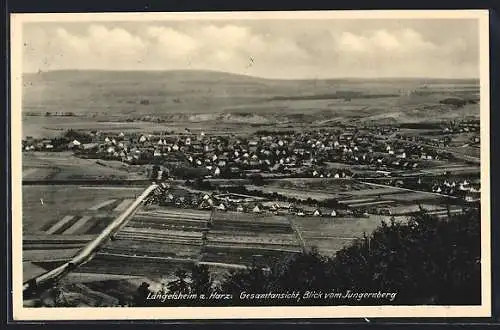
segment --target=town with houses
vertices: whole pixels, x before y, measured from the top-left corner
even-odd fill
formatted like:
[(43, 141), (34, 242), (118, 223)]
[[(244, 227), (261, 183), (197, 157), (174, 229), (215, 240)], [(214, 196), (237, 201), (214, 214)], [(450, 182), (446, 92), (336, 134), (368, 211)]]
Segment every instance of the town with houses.
[[(118, 161), (132, 168), (146, 168), (147, 179), (157, 182), (176, 182), (184, 188), (175, 193), (173, 189), (156, 201), (162, 205), (170, 205), (175, 207), (226, 210), (257, 213), (266, 212), (277, 214), (288, 212), (300, 216), (336, 216), (342, 214), (366, 216), (370, 213), (390, 215), (396, 213), (388, 206), (395, 202), (386, 195), (354, 199), (344, 203), (337, 196), (313, 198), (306, 193), (299, 197), (282, 189), (273, 189), (271, 182), (303, 179), (336, 180), (330, 183), (342, 186), (342, 180), (360, 181), (367, 185), (377, 185), (433, 194), (433, 197), (447, 198), (469, 203), (478, 202), (480, 197), (479, 159), (460, 150), (467, 148), (478, 154), (479, 146), (479, 120), (463, 120), (432, 127), (431, 133), (425, 135), (404, 133), (419, 130), (395, 126), (372, 126), (340, 125), (336, 127), (295, 131), (291, 130), (259, 131), (245, 135), (230, 134), (220, 135), (185, 129), (183, 133), (159, 132), (144, 134), (120, 132), (80, 131), (68, 131), (64, 136), (52, 139), (35, 139), (28, 137), (23, 142), (23, 152), (72, 152), (75, 157), (105, 161)], [(460, 146), (454, 146), (457, 136), (462, 141)], [(396, 214), (407, 214), (418, 210), (413, 208), (411, 212), (407, 210)]]

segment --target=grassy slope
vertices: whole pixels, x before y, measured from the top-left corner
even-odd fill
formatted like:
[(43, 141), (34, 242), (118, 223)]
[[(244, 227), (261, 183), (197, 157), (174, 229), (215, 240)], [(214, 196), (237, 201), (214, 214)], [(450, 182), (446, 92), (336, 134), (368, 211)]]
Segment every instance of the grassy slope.
[[(218, 72), (202, 71), (131, 72), (87, 71), (56, 71), (37, 74), (29, 74), (24, 76), (23, 105), (25, 111), (71, 111), (79, 113), (104, 113), (107, 117), (142, 114), (159, 115), (171, 115), (175, 113), (209, 114), (201, 119), (217, 119), (212, 115), (225, 112), (256, 114), (255, 118), (246, 118), (245, 121), (265, 122), (270, 117), (302, 113), (309, 114), (314, 113), (316, 120), (348, 116), (371, 118), (378, 120), (388, 117), (392, 120), (401, 121), (419, 117), (428, 112), (422, 105), (434, 105), (441, 99), (457, 93), (473, 96), (479, 82), (472, 80), (381, 79), (377, 80), (349, 79), (315, 80), (272, 80)], [(425, 91), (428, 95), (358, 99), (354, 98), (349, 102), (333, 99), (290, 100), (285, 98), (301, 96), (307, 97), (347, 92), (359, 92), (367, 94), (399, 94), (401, 90), (416, 90), (424, 85), (430, 86)], [(441, 106), (440, 110), (432, 109), (432, 114), (447, 117), (451, 111), (460, 115), (478, 112), (479, 107), (469, 107), (457, 111)], [(241, 121), (241, 119), (225, 115), (224, 120), (231, 121)], [(140, 101), (145, 99), (149, 100), (149, 105), (141, 105)]]

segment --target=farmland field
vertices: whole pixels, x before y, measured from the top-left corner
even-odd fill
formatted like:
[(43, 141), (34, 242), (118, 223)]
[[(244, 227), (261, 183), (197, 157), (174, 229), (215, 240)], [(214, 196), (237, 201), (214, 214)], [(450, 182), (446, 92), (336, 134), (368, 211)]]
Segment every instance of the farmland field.
[(61, 220), (66, 216), (96, 212), (89, 209), (98, 204), (111, 199), (121, 199), (133, 198), (141, 193), (143, 189), (142, 187), (111, 190), (105, 189), (92, 189), (90, 194), (86, 188), (72, 185), (66, 185), (58, 186), (54, 185), (26, 186), (23, 186), (23, 233), (34, 233)]
[(298, 246), (299, 244), (294, 233), (285, 234), (281, 233), (264, 233), (245, 231), (247, 232), (242, 232), (238, 231), (237, 233), (223, 230), (212, 230), (208, 233), (207, 238), (208, 244), (229, 246), (241, 244), (248, 247), (254, 246), (255, 247), (270, 248), (274, 247), (277, 249), (285, 249)]
[(80, 249), (79, 248), (73, 249), (61, 249), (39, 250), (27, 250), (23, 251), (23, 261), (39, 262), (42, 261), (53, 261), (60, 260), (67, 261), (77, 254)]
[(340, 199), (360, 196), (393, 194), (398, 193), (402, 190), (391, 187), (378, 187), (351, 179), (286, 179), (284, 180), (275, 180), (269, 185), (263, 187), (257, 186), (248, 186), (249, 189), (261, 190), (267, 192), (276, 192), (287, 196), (305, 199), (309, 197), (315, 199), (322, 200), (332, 198), (336, 198)]
[(40, 275), (46, 272), (48, 270), (44, 268), (34, 264), (34, 263), (28, 261), (24, 261), (23, 264), (23, 274), (25, 278), (32, 278)]
[(310, 191), (306, 192), (302, 190), (296, 189), (290, 189), (278, 188), (266, 186), (262, 186), (246, 185), (245, 187), (249, 190), (261, 191), (267, 193), (273, 193), (275, 192), (284, 196), (305, 200), (310, 197), (310, 198), (318, 200), (324, 200), (337, 197), (334, 194), (315, 192)]
[(277, 216), (266, 214), (251, 213), (235, 212), (227, 211), (229, 212), (219, 211), (215, 211), (213, 217), (213, 223), (216, 224), (219, 222), (233, 221), (236, 222), (265, 223), (272, 224), (281, 224), (287, 226), (289, 223), (286, 217), (282, 216)]
[[(390, 210), (392, 215), (411, 213), (417, 212), (421, 209), (418, 205), (403, 205), (401, 206), (389, 207)], [(445, 210), (447, 208), (442, 205), (430, 204), (421, 204), (422, 208), (428, 211), (432, 211)], [(460, 209), (460, 208), (456, 206), (452, 206), (451, 209)]]
[(254, 231), (266, 233), (288, 233), (292, 231), (287, 217), (282, 216), (266, 215), (251, 213), (229, 212), (215, 211), (212, 220), (212, 229), (232, 231), (236, 234), (241, 231)]
[(162, 277), (172, 275), (179, 266), (186, 265), (191, 265), (193, 261), (189, 260), (170, 259), (162, 257), (152, 257), (127, 255), (105, 254), (98, 254), (93, 259), (79, 268), (79, 272), (84, 273), (91, 273), (114, 274), (120, 275), (123, 274), (141, 276), (147, 276), (149, 279)]
[(112, 163), (107, 167), (103, 161), (99, 165), (96, 160), (88, 159), (82, 159), (74, 156), (69, 152), (25, 152), (22, 159), (23, 171), (23, 180), (73, 180), (77, 179), (81, 180), (85, 179), (89, 180), (108, 179), (143, 179), (144, 177), (135, 167), (119, 166)]
[(309, 190), (313, 191), (316, 190), (320, 191), (337, 192), (342, 192), (345, 190), (357, 190), (370, 189), (364, 184), (352, 179), (334, 178), (294, 178), (290, 179), (274, 180), (270, 186), (281, 188), (297, 189), (302, 190)]
[(254, 260), (260, 264), (269, 266), (277, 262), (283, 258), (300, 252), (300, 250), (296, 248), (292, 250), (286, 251), (270, 249), (260, 249), (252, 247), (248, 248), (243, 245), (239, 247), (214, 246), (210, 245), (205, 248), (205, 250), (202, 261), (209, 262), (215, 262), (242, 265), (251, 265)]
[(320, 217), (293, 217), (292, 220), (305, 243), (307, 247), (315, 246), (323, 253), (331, 255), (357, 238), (362, 237), (364, 232), (368, 235), (381, 224), (383, 220), (386, 221), (390, 218), (372, 215), (366, 218), (334, 218), (330, 217), (326, 218)]

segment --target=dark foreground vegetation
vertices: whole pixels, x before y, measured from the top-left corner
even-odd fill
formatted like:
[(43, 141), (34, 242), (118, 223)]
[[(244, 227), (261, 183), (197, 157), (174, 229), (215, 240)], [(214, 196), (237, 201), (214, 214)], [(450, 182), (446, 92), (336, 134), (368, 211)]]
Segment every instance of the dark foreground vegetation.
[[(470, 209), (459, 215), (450, 215), (446, 220), (440, 220), (422, 211), (405, 223), (394, 221), (384, 223), (371, 234), (338, 251), (334, 257), (323, 256), (315, 249), (268, 267), (257, 262), (245, 270), (232, 271), (221, 281), (214, 281), (207, 267), (199, 264), (191, 269), (180, 269), (176, 271), (176, 279), (166, 284), (160, 292), (151, 292), (147, 283), (143, 283), (138, 289), (135, 298), (126, 305), (139, 306), (200, 306), (271, 305), (472, 305), (481, 303), (480, 242), (480, 215), (478, 209)], [(360, 299), (325, 299), (325, 295), (332, 292), (344, 293), (397, 293), (391, 300), (371, 297)], [(307, 292), (315, 292), (317, 298), (304, 299)], [(251, 299), (251, 294), (268, 294), (255, 299)]]

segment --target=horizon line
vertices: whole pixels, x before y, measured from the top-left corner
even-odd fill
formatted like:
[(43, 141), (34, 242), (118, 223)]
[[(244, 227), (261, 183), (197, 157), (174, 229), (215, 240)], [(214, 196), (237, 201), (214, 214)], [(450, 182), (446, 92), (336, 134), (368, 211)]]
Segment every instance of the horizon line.
[(480, 77), (444, 77), (434, 76), (430, 77), (420, 76), (381, 76), (377, 77), (371, 76), (350, 76), (328, 77), (313, 77), (291, 78), (265, 77), (256, 75), (223, 71), (218, 70), (204, 69), (139, 69), (87, 69), (69, 68), (67, 69), (57, 69), (23, 72), (21, 75), (57, 72), (69, 72), (73, 71), (90, 72), (153, 72), (157, 73), (178, 72), (204, 72), (219, 73), (238, 76), (242, 76), (252, 78), (268, 80), (296, 81), (299, 80), (347, 80), (351, 79), (358, 80), (389, 80), (391, 79), (418, 80), (480, 80)]

